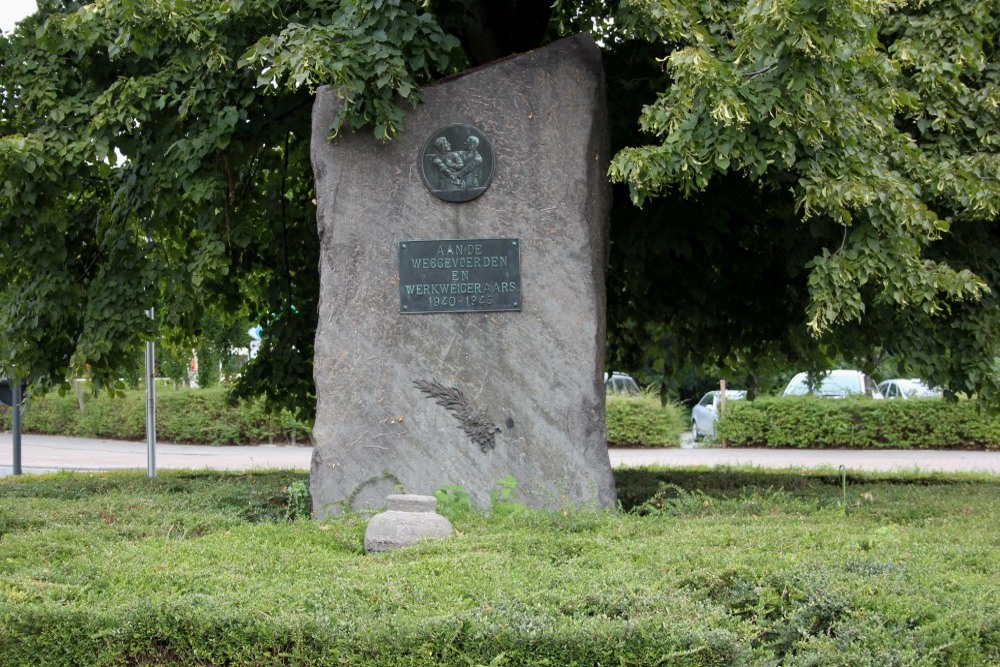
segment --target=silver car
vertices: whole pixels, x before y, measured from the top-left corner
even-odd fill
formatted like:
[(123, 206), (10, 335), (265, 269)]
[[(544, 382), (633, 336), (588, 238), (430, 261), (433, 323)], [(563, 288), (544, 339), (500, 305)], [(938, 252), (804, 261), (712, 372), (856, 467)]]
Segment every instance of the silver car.
[(916, 378), (897, 378), (884, 381), (877, 386), (879, 390), (885, 398), (891, 399), (900, 398), (904, 399), (917, 398), (940, 398), (944, 395), (941, 387), (931, 387), (923, 380)]
[[(692, 436), (696, 440), (700, 437), (714, 437), (715, 431), (715, 423), (718, 419), (721, 400), (721, 392), (716, 390), (707, 392), (692, 410), (691, 421)], [(746, 392), (742, 390), (726, 390), (726, 401), (741, 400), (745, 398)]]

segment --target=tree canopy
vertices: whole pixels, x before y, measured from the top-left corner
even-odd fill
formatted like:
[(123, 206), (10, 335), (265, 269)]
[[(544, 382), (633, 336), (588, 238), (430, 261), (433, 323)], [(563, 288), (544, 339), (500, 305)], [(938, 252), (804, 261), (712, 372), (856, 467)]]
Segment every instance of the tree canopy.
[(994, 361), (1000, 341), (1000, 237), (999, 9), (995, 0), (625, 0), (541, 3), (520, 0), (98, 0), (92, 3), (40, 0), (38, 10), (0, 43), (0, 374), (57, 383), (86, 366), (97, 380), (110, 386), (148, 338), (196, 339), (211, 312), (263, 325), (265, 343), (237, 390), (312, 410), (312, 351), (318, 293), (318, 264), (309, 145), (312, 94), (318, 85), (338, 85), (348, 99), (329, 134), (363, 128), (390, 142), (426, 83), (569, 34), (591, 31), (604, 50), (615, 153), (608, 176), (615, 185), (609, 289), (609, 363), (659, 376), (668, 385), (687, 369), (714, 369), (752, 387), (775, 367), (815, 368), (837, 358), (870, 367), (891, 356), (900, 371), (994, 401), (1000, 396)]

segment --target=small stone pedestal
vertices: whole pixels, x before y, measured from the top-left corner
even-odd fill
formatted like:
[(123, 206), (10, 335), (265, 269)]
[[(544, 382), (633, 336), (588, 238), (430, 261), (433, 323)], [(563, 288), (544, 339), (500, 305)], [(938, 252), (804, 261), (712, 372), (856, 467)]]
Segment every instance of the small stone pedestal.
[(453, 527), (447, 519), (436, 513), (437, 499), (432, 496), (409, 494), (396, 494), (387, 496), (387, 511), (375, 515), (369, 522), (365, 532), (364, 547), (366, 552), (381, 552), (416, 544), (424, 539), (434, 539), (452, 536)]

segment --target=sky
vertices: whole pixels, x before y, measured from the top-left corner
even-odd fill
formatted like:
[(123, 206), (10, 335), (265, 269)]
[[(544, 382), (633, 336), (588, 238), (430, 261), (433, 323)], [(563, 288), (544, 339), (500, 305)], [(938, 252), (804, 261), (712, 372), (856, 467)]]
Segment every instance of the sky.
[(37, 7), (35, 0), (0, 0), (0, 29), (5, 34), (11, 31), (15, 23), (19, 21), (26, 16), (36, 11)]

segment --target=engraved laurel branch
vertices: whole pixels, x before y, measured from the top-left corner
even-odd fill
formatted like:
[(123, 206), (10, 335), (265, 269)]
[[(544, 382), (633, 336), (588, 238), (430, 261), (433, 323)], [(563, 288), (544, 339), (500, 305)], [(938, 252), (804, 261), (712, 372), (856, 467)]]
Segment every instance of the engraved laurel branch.
[(461, 390), (456, 387), (446, 387), (435, 381), (414, 380), (413, 384), (429, 397), (434, 399), (437, 404), (452, 412), (454, 417), (460, 422), (460, 427), (463, 431), (484, 453), (495, 447), (495, 433), (500, 432), (500, 428), (493, 423), (485, 410), (481, 411), (476, 410)]

